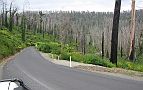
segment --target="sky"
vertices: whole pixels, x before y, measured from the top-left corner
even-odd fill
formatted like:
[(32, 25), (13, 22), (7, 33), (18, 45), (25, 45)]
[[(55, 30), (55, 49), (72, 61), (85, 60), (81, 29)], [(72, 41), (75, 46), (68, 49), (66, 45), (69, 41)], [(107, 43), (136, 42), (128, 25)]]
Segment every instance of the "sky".
[[(16, 6), (17, 5), (20, 11), (21, 10), (23, 9), (23, 6), (25, 10), (32, 10), (36, 11), (37, 10), (41, 10), (46, 11), (44, 10), (51, 11), (49, 10), (56, 11), (60, 11), (58, 10), (67, 11), (72, 11), (70, 10), (79, 11), (87, 11), (104, 12), (113, 12), (114, 10), (114, 8), (115, 0), (14, 0)], [(131, 0), (122, 0), (121, 9), (121, 11), (130, 10), (131, 8)], [(143, 0), (136, 0), (136, 9), (140, 9), (143, 8)], [(6, 0), (9, 2), (14, 1), (12, 0)]]

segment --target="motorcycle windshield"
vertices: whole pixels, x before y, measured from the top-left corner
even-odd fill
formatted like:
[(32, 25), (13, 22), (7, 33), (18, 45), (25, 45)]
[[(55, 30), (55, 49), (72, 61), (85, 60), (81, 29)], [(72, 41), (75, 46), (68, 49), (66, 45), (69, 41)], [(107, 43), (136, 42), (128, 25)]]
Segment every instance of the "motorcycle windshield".
[(19, 86), (15, 83), (13, 82), (12, 82), (0, 82), (0, 90), (13, 90)]

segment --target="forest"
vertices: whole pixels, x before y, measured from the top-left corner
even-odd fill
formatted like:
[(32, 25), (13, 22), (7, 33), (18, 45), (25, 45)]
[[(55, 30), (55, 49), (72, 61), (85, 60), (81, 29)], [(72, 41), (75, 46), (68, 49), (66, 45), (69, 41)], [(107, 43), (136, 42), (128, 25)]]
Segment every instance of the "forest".
[[(0, 55), (0, 59), (4, 58), (17, 52), (26, 47), (34, 46), (41, 51), (54, 54), (56, 59), (58, 55), (62, 59), (69, 60), (69, 57), (72, 56), (72, 60), (79, 62), (87, 63), (109, 67), (116, 67), (134, 70), (143, 72), (143, 9), (135, 10), (134, 6), (135, 2), (132, 2), (132, 11), (124, 11), (119, 13), (120, 15), (119, 22), (119, 27), (114, 28), (118, 28), (117, 35), (113, 36), (114, 17), (116, 13), (116, 5), (115, 6), (115, 12), (101, 12), (79, 11), (25, 11), (23, 8), (23, 11), (19, 13), (17, 7), (14, 6), (13, 2), (9, 5), (2, 0), (0, 0)], [(112, 49), (112, 44), (117, 46), (117, 61), (112, 61), (113, 57), (116, 53), (112, 52), (116, 48)], [(112, 43), (112, 39), (116, 39), (116, 43)], [(119, 1), (120, 0), (116, 0), (116, 4)], [(114, 38), (117, 36), (119, 38)], [(115, 25), (118, 25), (116, 22)]]

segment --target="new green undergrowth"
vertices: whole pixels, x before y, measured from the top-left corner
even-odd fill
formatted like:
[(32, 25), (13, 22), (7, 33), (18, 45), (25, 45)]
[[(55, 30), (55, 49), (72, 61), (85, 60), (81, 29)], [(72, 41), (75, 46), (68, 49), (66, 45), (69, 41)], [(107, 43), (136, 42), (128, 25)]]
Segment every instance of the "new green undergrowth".
[(131, 62), (131, 61), (123, 59), (122, 59), (118, 60), (118, 62), (117, 67), (126, 69), (131, 70), (143, 72), (143, 64), (142, 63), (138, 63), (138, 61)]
[(37, 48), (41, 51), (42, 51), (46, 53), (50, 53), (55, 54), (60, 56), (60, 59), (67, 60), (71, 59), (70, 58), (71, 55), (72, 61), (73, 61), (85, 63), (89, 64), (93, 64), (102, 66), (111, 67), (109, 68), (114, 67), (115, 67), (115, 65), (111, 63), (110, 62), (108, 59), (103, 59), (99, 56), (94, 54), (85, 54), (85, 55), (80, 52), (77, 51), (72, 47), (67, 44), (66, 45), (60, 44), (57, 42), (45, 42), (47, 43), (42, 42), (38, 42), (36, 45)]
[(0, 29), (0, 59), (4, 58), (15, 53), (20, 50), (20, 49), (24, 47), (24, 46), (19, 38), (18, 38), (13, 34), (6, 29), (2, 29), (1, 31)]
[[(37, 44), (37, 48), (41, 51), (45, 52), (46, 53), (51, 53), (55, 55), (56, 57), (59, 56), (60, 56), (60, 59), (67, 60), (69, 60), (71, 55), (72, 59), (72, 61), (80, 62), (89, 64), (93, 64), (107, 67), (112, 68), (112, 67), (116, 67), (116, 65), (112, 64), (109, 59), (105, 58), (102, 59), (101, 56), (94, 54), (85, 54), (85, 55), (80, 52), (79, 52), (75, 50), (74, 49), (73, 47), (67, 44), (65, 45), (61, 44), (57, 42), (38, 42)], [(131, 70), (139, 71), (143, 72), (143, 66), (142, 59), (143, 57), (139, 57), (135, 62), (131, 62), (128, 60), (123, 59), (119, 58), (118, 62), (117, 67)]]

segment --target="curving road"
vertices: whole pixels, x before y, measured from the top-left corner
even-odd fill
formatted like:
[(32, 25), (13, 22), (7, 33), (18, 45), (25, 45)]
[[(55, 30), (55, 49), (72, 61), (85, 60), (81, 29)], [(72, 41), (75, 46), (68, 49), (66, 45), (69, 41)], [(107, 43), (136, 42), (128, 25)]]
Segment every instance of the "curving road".
[(21, 53), (17, 55), (15, 59), (6, 64), (3, 69), (3, 77), (4, 79), (13, 78), (18, 78), (22, 79), (27, 86), (31, 88), (31, 90), (143, 90), (143, 81), (137, 81), (126, 79), (118, 78), (116, 77), (99, 74), (92, 73), (84, 71), (78, 70), (71, 68), (54, 64), (44, 59), (34, 47), (30, 47), (25, 49), (24, 49)]

